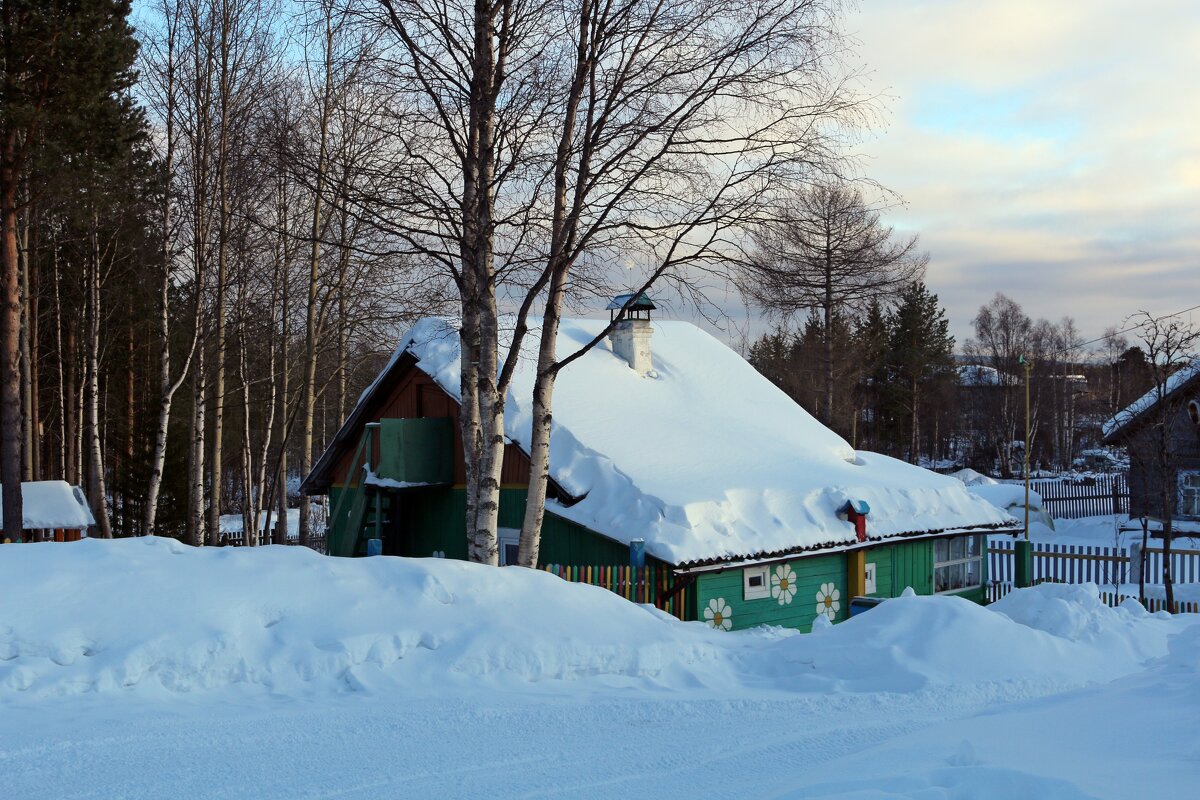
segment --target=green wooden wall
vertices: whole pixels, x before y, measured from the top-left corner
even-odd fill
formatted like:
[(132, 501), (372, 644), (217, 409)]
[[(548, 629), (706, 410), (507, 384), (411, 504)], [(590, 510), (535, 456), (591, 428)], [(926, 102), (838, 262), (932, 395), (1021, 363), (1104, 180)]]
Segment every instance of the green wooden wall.
[[(398, 510), (392, 516), (392, 525), (385, 533), (385, 553), (414, 557), (427, 557), (437, 553), (449, 558), (465, 559), (467, 555), (465, 531), (466, 493), (462, 487), (426, 490), (406, 490), (398, 493)], [(629, 547), (547, 512), (544, 519), (539, 564), (598, 565), (620, 565), (629, 563)], [(520, 529), (524, 518), (527, 490), (520, 488), (501, 488), (499, 527)], [(333, 494), (338, 489), (331, 489), (331, 502), (337, 503)]]
[[(847, 555), (831, 554), (797, 559), (783, 564), (770, 564), (769, 574), (780, 579), (795, 574), (795, 592), (778, 592), (782, 596), (748, 600), (744, 599), (744, 577), (742, 568), (702, 574), (697, 579), (696, 619), (708, 621), (708, 609), (716, 613), (728, 608), (728, 629), (743, 629), (766, 624), (810, 631), (819, 607), (831, 611), (831, 621), (838, 622), (849, 617), (849, 598), (847, 590)], [(934, 540), (918, 540), (879, 545), (865, 550), (865, 562), (876, 566), (876, 590), (871, 596), (888, 598), (898, 597), (908, 586), (921, 595), (933, 594)], [(987, 592), (981, 587), (958, 592), (958, 596), (977, 602), (984, 602)], [(831, 595), (830, 588), (837, 589), (837, 599), (832, 606), (825, 604), (824, 597)], [(983, 585), (987, 584), (985, 557)]]

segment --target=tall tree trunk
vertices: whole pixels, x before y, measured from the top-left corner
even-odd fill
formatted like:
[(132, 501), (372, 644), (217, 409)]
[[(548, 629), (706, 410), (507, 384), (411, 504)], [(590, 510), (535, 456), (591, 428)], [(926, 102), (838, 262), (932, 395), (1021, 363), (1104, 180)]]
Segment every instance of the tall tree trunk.
[(30, 216), (27, 196), (22, 204), (26, 206), (25, 214), (19, 214), (18, 255), (22, 303), (22, 312), (20, 344), (22, 415), (22, 480), (34, 481), (34, 450), (32, 374), (33, 369), (32, 338), (34, 324), (33, 309), (33, 299), (31, 291)]
[(227, 161), (224, 120), (218, 156), (221, 160), (218, 177), (220, 212), (218, 239), (216, 293), (214, 312), (215, 318), (215, 330), (212, 398), (213, 408), (212, 440), (210, 458), (209, 517), (208, 524), (210, 531), (219, 531), (223, 488), (223, 430), (225, 395), (225, 367), (227, 347), (227, 328), (226, 295), (227, 291), (230, 208), (227, 180)]
[[(204, 500), (205, 468), (205, 444), (207, 396), (205, 360), (205, 343), (202, 338), (197, 348), (193, 376), (193, 407), (189, 445), (188, 476), (188, 505), (187, 534), (189, 543), (195, 546), (218, 543), (219, 532), (207, 531)], [(202, 321), (197, 318), (196, 325), (200, 326)]]
[[(327, 18), (324, 58), (324, 87), (321, 101), (318, 146), (318, 156), (314, 178), (313, 205), (310, 230), (311, 244), (309, 264), (304, 364), (302, 437), (300, 459), (301, 475), (306, 477), (312, 466), (314, 439), (317, 359), (322, 323), (318, 313), (318, 301), (321, 249), (321, 235), (323, 227), (323, 205), (328, 157), (328, 133), (332, 110), (333, 72), (333, 30)], [(308, 546), (311, 535), (310, 525), (311, 501), (306, 494), (301, 499), (299, 530), (300, 545)]]
[(108, 509), (108, 501), (101, 426), (100, 368), (101, 306), (100, 277), (100, 258), (98, 236), (99, 218), (93, 214), (91, 237), (92, 244), (88, 270), (88, 337), (85, 372), (88, 436), (89, 481), (92, 507), (100, 537), (107, 539), (113, 538)]
[[(833, 289), (833, 255), (831, 250), (827, 248), (826, 253), (824, 294), (823, 303), (823, 369), (824, 391), (824, 422), (827, 427), (833, 428), (834, 386), (833, 331), (833, 312), (834, 308)], [(827, 231), (827, 238), (831, 235)]]
[(59, 412), (59, 453), (58, 474), (70, 483), (75, 483), (70, 473), (68, 453), (68, 425), (67, 421), (71, 405), (66, 388), (67, 375), (70, 359), (64, 347), (61, 290), (61, 270), (57, 236), (55, 236), (53, 247), (53, 287), (55, 330), (55, 350), (57, 367), (57, 385)]
[(22, 536), (23, 510), (21, 483), (22, 409), (20, 397), (20, 352), (21, 306), (18, 254), (17, 215), (17, 196), (19, 177), (17, 158), (17, 133), (9, 130), (0, 146), (0, 264), (0, 480), (4, 526), (2, 540), (18, 541)]
[(556, 346), (561, 317), (563, 287), (557, 271), (552, 281), (542, 324), (537, 368), (532, 401), (532, 427), (530, 449), (531, 470), (527, 500), (519, 545), (518, 563), (523, 566), (536, 569), (540, 552), (540, 538), (548, 489), (550, 458), (550, 441), (552, 426), (553, 393), (557, 375), (554, 369), (557, 357)]

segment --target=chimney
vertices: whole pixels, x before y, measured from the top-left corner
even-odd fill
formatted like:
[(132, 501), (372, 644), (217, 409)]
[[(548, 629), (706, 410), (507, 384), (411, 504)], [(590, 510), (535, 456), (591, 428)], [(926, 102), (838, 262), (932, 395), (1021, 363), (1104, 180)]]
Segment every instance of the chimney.
[(610, 311), (610, 321), (628, 304), (625, 315), (609, 335), (613, 353), (624, 359), (635, 372), (644, 377), (653, 371), (651, 352), (651, 334), (650, 311), (657, 308), (646, 294), (623, 294), (615, 297), (606, 308)]

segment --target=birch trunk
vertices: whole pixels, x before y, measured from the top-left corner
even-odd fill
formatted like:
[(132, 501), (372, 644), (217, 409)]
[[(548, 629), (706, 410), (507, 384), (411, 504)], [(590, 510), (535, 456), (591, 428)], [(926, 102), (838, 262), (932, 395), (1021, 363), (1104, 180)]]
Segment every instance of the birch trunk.
[(253, 481), (253, 462), (251, 444), (251, 406), (250, 387), (246, 375), (246, 361), (245, 356), (246, 344), (244, 320), (246, 311), (242, 309), (241, 333), (238, 351), (238, 375), (242, 399), (242, 412), (243, 422), (241, 434), (240, 456), (243, 498), (242, 503), (243, 541), (245, 546), (256, 546), (258, 530), (257, 498)]
[(213, 396), (213, 419), (210, 461), (209, 514), (209, 532), (219, 531), (219, 521), (222, 509), (223, 477), (223, 432), (225, 393), (225, 368), (227, 345), (227, 324), (226, 299), (228, 276), (228, 258), (231, 214), (228, 181), (228, 132), (227, 127), (228, 91), (222, 86), (222, 117), (219, 131), (218, 152), (218, 191), (219, 211), (217, 253), (216, 295), (214, 308), (215, 322)]
[[(193, 374), (194, 386), (188, 464), (188, 511), (187, 534), (189, 543), (195, 546), (217, 543), (210, 539), (206, 530), (206, 518), (204, 505), (205, 443), (207, 394), (205, 379), (205, 344), (202, 339), (197, 349)], [(202, 324), (198, 318), (197, 327)]]
[(87, 278), (88, 306), (88, 338), (85, 371), (85, 385), (88, 437), (88, 452), (89, 482), (92, 508), (100, 538), (112, 539), (112, 532), (108, 509), (107, 489), (105, 476), (101, 427), (99, 356), (101, 327), (100, 259), (98, 237), (98, 220), (94, 216), (93, 221), (91, 257), (89, 261)]
[[(318, 314), (318, 304), (323, 206), (328, 156), (328, 134), (332, 110), (333, 54), (333, 30), (331, 20), (326, 16), (324, 59), (324, 84), (320, 110), (318, 153), (314, 182), (313, 206), (310, 233), (311, 237), (306, 314), (305, 361), (303, 389), (303, 415), (300, 471), (305, 477), (311, 469), (314, 440), (317, 359), (322, 324)], [(299, 527), (300, 545), (308, 546), (311, 536), (310, 522), (311, 500), (306, 494), (301, 499)]]
[(187, 356), (177, 379), (171, 380), (170, 334), (171, 330), (170, 291), (174, 256), (171, 238), (173, 210), (171, 187), (175, 168), (175, 147), (176, 89), (175, 40), (178, 21), (173, 18), (167, 20), (167, 30), (164, 98), (167, 104), (164, 114), (165, 150), (163, 168), (168, 184), (163, 196), (160, 253), (162, 271), (158, 288), (158, 332), (161, 344), (157, 367), (159, 399), (143, 523), (143, 535), (154, 535), (158, 502), (164, 471), (170, 420), (174, 397), (186, 379), (199, 337), (203, 277), (201, 270), (203, 259), (198, 253), (194, 255), (195, 270), (194, 281), (196, 303), (193, 312), (194, 327)]

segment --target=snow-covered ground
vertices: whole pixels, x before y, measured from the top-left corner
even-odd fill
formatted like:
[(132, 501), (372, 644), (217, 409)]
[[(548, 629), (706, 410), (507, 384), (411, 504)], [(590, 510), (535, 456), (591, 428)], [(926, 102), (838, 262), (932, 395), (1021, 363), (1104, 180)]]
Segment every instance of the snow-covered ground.
[(950, 597), (903, 597), (810, 636), (772, 629), (727, 633), (677, 621), (593, 587), (567, 584), (545, 573), (432, 559), (329, 559), (299, 547), (192, 549), (167, 539), (11, 546), (0, 551), (0, 583), (10, 601), (0, 605), (0, 785), (6, 798), (297, 797), (766, 797), (951, 798), (1188, 796), (1194, 789), (1200, 743), (1200, 617), (1148, 615), (1133, 603), (1111, 610), (1095, 600), (1095, 587), (1051, 585), (1019, 591), (987, 609)]

